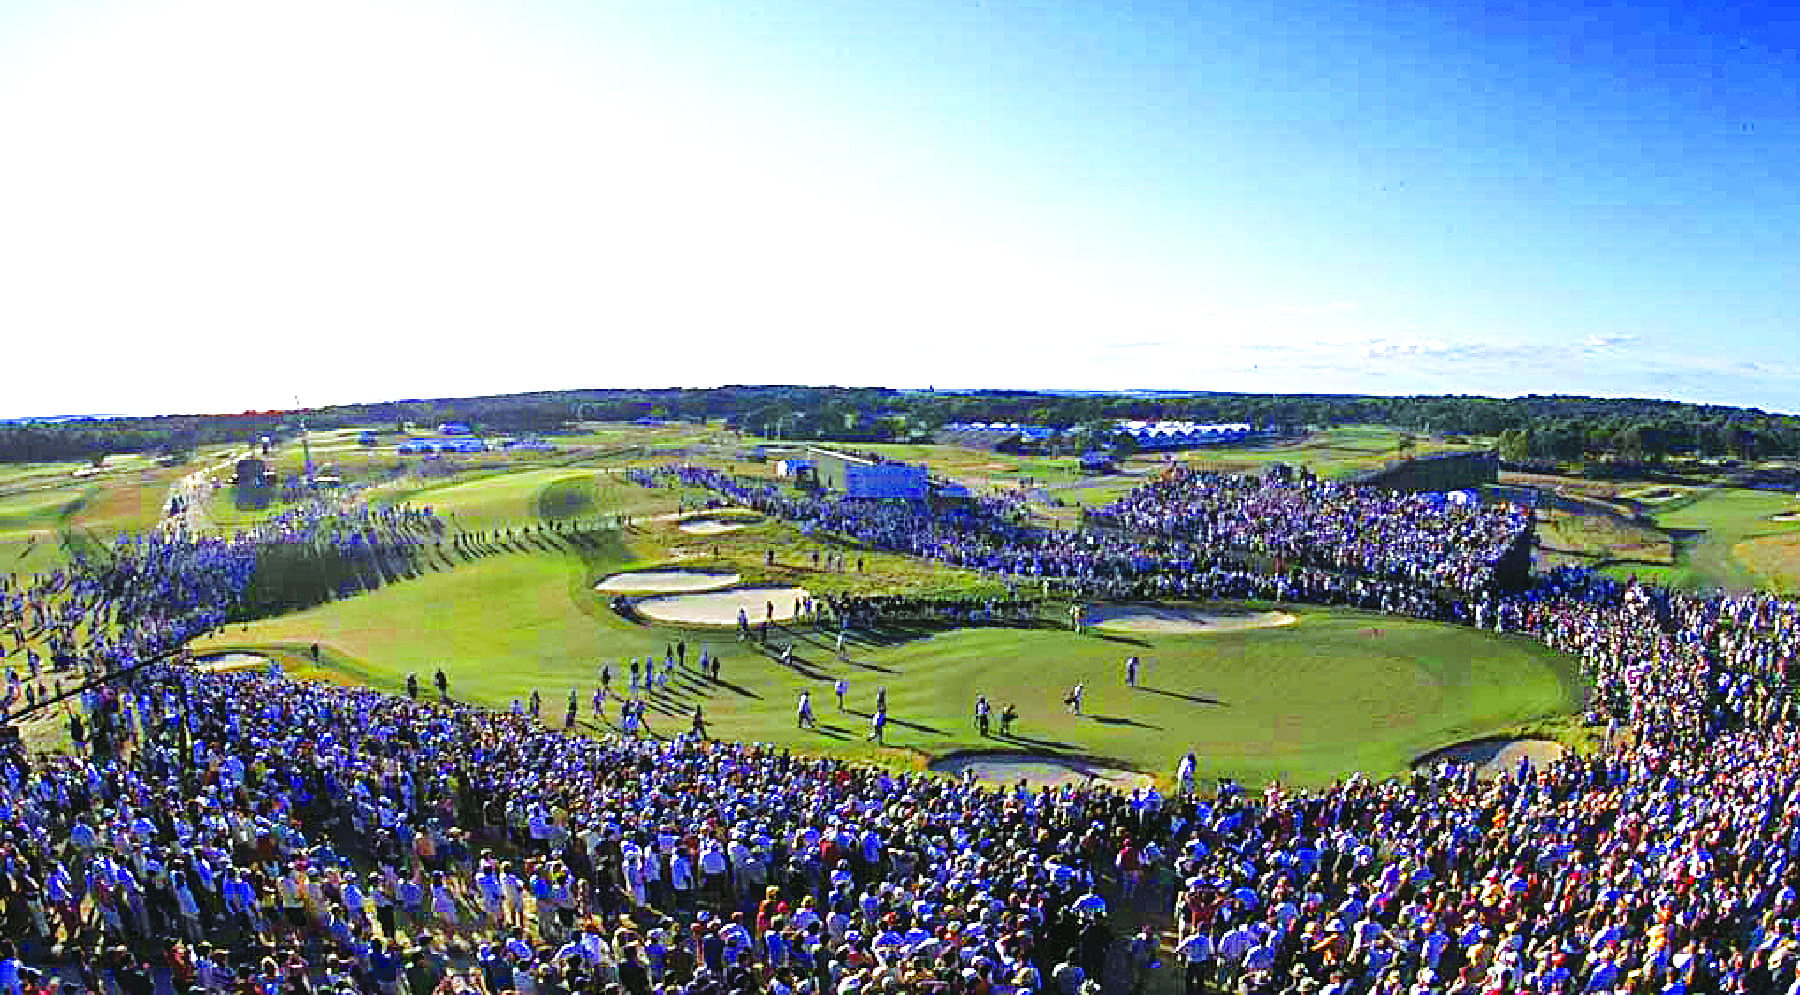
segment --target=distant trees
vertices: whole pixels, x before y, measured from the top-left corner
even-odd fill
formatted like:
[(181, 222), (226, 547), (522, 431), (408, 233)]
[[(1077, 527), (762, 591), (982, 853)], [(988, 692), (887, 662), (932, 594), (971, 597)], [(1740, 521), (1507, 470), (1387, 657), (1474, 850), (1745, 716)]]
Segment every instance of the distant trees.
[[(1025, 391), (986, 391), (952, 394), (861, 388), (738, 385), (704, 390), (682, 388), (554, 391), (464, 398), (414, 399), (313, 409), (304, 416), (313, 429), (464, 421), (494, 432), (554, 434), (576, 420), (626, 421), (648, 416), (689, 419), (727, 418), (751, 434), (837, 441), (888, 441), (951, 422), (1001, 421), (1079, 429), (1076, 436), (1102, 450), (1112, 451), (1112, 437), (1094, 443), (1096, 428), (1124, 419), (1245, 422), (1271, 430), (1362, 423), (1393, 425), (1414, 434), (1455, 435), (1494, 440), (1503, 458), (1515, 461), (1613, 460), (1654, 464), (1679, 456), (1746, 460), (1800, 454), (1800, 418), (1749, 409), (1651, 400), (1532, 395), (1511, 399), (1458, 396), (1273, 395), (1200, 393), (1173, 396), (1048, 394)], [(0, 462), (89, 460), (110, 453), (190, 450), (197, 446), (287, 434), (294, 415), (283, 411), (0, 425)]]

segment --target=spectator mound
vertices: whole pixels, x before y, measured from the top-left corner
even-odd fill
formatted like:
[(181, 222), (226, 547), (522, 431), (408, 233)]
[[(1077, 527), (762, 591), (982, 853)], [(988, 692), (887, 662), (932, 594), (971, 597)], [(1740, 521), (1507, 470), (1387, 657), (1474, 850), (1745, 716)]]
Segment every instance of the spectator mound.
[(737, 624), (739, 609), (743, 610), (753, 626), (768, 618), (767, 605), (774, 604), (773, 620), (780, 622), (795, 618), (796, 600), (809, 597), (807, 590), (795, 587), (743, 587), (704, 593), (676, 594), (647, 598), (636, 602), (634, 609), (639, 615), (654, 621), (688, 625), (729, 626)]
[(1432, 752), (1418, 759), (1413, 766), (1423, 768), (1445, 762), (1477, 765), (1479, 776), (1486, 778), (1495, 778), (1516, 768), (1521, 759), (1529, 759), (1533, 767), (1541, 767), (1561, 758), (1566, 751), (1561, 744), (1549, 740), (1489, 738), (1455, 744)]
[(1296, 617), (1285, 612), (1267, 611), (1233, 611), (1222, 607), (1203, 609), (1144, 603), (1092, 604), (1085, 608), (1084, 622), (1104, 631), (1165, 634), (1218, 633), (1287, 626), (1296, 623)]
[(1022, 780), (1032, 787), (1073, 785), (1078, 786), (1105, 786), (1127, 791), (1152, 786), (1152, 777), (1138, 772), (1055, 755), (1008, 752), (975, 752), (951, 754), (933, 761), (929, 766), (933, 771), (959, 777), (971, 772), (977, 780), (997, 784), (1012, 785)]
[(659, 594), (714, 591), (731, 587), (741, 579), (741, 575), (672, 570), (668, 571), (644, 571), (611, 575), (596, 585), (596, 590), (605, 593)]

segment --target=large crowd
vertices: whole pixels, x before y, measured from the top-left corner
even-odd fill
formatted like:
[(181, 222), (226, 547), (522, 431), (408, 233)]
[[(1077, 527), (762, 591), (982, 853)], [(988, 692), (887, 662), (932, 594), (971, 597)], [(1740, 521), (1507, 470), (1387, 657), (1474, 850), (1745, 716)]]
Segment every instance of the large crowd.
[(1359, 484), (1318, 479), (1309, 474), (1223, 475), (1183, 466), (1138, 487), (1119, 500), (1096, 510), (1090, 519), (1137, 533), (1182, 539), (1207, 548), (1237, 550), (1270, 560), (1465, 592), (1483, 591), (1494, 585), (1496, 571), (1511, 557), (1516, 558), (1531, 529), (1531, 512), (1507, 504), (1452, 503), (1439, 494), (1407, 494)]
[[(945, 995), (1060, 995), (1166, 986), (1235, 995), (1782, 994), (1800, 985), (1800, 741), (1785, 691), (1800, 642), (1800, 606), (1768, 595), (1698, 596), (1560, 570), (1522, 592), (1467, 599), (1465, 623), (1530, 634), (1581, 659), (1608, 748), (1479, 781), (1472, 767), (1444, 765), (1380, 783), (1355, 775), (1316, 791), (1201, 784), (1184, 761), (1168, 794), (1103, 788), (987, 789), (966, 780), (893, 772), (686, 734), (600, 739), (553, 730), (526, 714), (248, 673), (213, 673), (157, 662), (81, 694), (69, 720), (77, 753), (0, 760), (0, 991), (229, 992), (247, 995), (521, 995), (930, 992)], [(14, 639), (57, 629), (116, 673), (215, 623), (232, 588), (201, 580), (187, 560), (223, 552), (196, 540), (187, 548), (133, 547), (122, 575), (88, 564), (6, 585), (5, 619)], [(1356, 577), (1396, 596), (1391, 610), (1440, 605), (1422, 581)], [(1296, 599), (1315, 593), (1298, 568), (1281, 578)], [(12, 684), (47, 682), (35, 669)]]
[(1338, 603), (1356, 603), (1456, 618), (1466, 604), (1522, 578), (1529, 559), (1530, 512), (1509, 505), (1467, 506), (1363, 486), (1320, 481), (1307, 476), (1242, 478), (1179, 470), (1144, 484), (1119, 501), (1087, 515), (1087, 528), (1061, 529), (1030, 525), (1016, 504), (995, 496), (934, 506), (926, 501), (866, 501), (828, 493), (800, 493), (774, 482), (737, 477), (709, 467), (681, 464), (633, 471), (631, 479), (645, 486), (680, 485), (710, 489), (720, 499), (875, 548), (1019, 578), (1053, 579), (1074, 592), (1097, 596), (1226, 596), (1250, 586), (1277, 598), (1283, 585)]

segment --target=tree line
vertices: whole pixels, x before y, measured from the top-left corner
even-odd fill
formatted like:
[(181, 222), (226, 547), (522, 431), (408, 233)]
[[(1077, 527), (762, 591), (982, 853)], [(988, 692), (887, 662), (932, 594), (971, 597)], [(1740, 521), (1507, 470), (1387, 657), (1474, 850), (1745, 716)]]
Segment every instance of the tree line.
[(330, 406), (301, 412), (256, 412), (0, 424), (0, 462), (49, 462), (92, 459), (111, 453), (157, 452), (178, 456), (198, 446), (290, 437), (303, 419), (313, 429), (464, 422), (485, 433), (557, 435), (584, 421), (723, 420), (732, 428), (760, 436), (852, 442), (922, 440), (947, 423), (1004, 421), (1059, 428), (1082, 428), (1116, 419), (1171, 420), (1211, 423), (1243, 422), (1282, 433), (1342, 424), (1384, 424), (1419, 433), (1496, 439), (1503, 458), (1516, 461), (1565, 461), (1597, 457), (1651, 463), (1679, 455), (1743, 459), (1800, 455), (1800, 418), (1756, 409), (1655, 400), (1550, 395), (1498, 398), (1457, 395), (1390, 396), (1221, 393), (1153, 394), (1080, 394), (1022, 391), (943, 392), (791, 385), (735, 385), (716, 388), (588, 389)]

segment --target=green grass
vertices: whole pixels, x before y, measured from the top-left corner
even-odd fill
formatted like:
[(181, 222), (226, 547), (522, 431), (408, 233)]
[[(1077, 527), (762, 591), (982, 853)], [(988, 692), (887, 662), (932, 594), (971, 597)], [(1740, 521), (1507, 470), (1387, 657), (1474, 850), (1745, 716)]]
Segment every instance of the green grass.
[[(467, 461), (454, 476), (386, 485), (381, 500), (432, 506), (464, 530), (493, 530), (627, 512), (639, 523), (578, 549), (559, 536), (536, 536), (464, 557), (452, 550), (421, 578), (296, 614), (243, 625), (197, 644), (196, 649), (267, 648), (294, 664), (313, 641), (323, 645), (323, 662), (298, 673), (399, 691), (407, 674), (446, 669), (456, 696), (497, 707), (540, 690), (547, 718), (559, 723), (568, 689), (577, 687), (585, 709), (601, 661), (613, 662), (621, 686), (625, 658), (658, 655), (677, 638), (724, 653), (726, 686), (686, 680), (655, 704), (651, 727), (666, 734), (685, 727), (687, 708), (702, 702), (715, 735), (916, 768), (945, 753), (1007, 745), (976, 736), (969, 717), (975, 694), (1020, 708), (1017, 748), (1103, 759), (1168, 779), (1181, 752), (1195, 748), (1206, 774), (1317, 785), (1357, 769), (1376, 777), (1403, 770), (1413, 758), (1449, 743), (1512, 730), (1555, 727), (1580, 699), (1569, 661), (1526, 639), (1356, 612), (1298, 608), (1299, 624), (1281, 629), (1197, 635), (1077, 636), (1055, 627), (911, 631), (857, 642), (850, 663), (837, 663), (822, 633), (794, 632), (805, 674), (791, 670), (721, 632), (638, 625), (615, 616), (591, 585), (608, 572), (666, 565), (736, 571), (749, 583), (796, 584), (817, 593), (997, 594), (1003, 585), (976, 573), (847, 545), (770, 519), (718, 537), (682, 534), (672, 511), (701, 492), (640, 488), (612, 472), (627, 461), (610, 458), (603, 466)], [(100, 523), (143, 521), (184, 468), (121, 467), (79, 510)], [(1021, 475), (1054, 481), (1056, 463), (930, 446), (892, 455), (1010, 485)], [(887, 687), (894, 720), (887, 749), (865, 743), (866, 717), (836, 712), (828, 688), (838, 675), (851, 682), (850, 707), (866, 714), (877, 686)], [(822, 730), (794, 730), (793, 703), (801, 688), (813, 689)], [(1059, 705), (1060, 693), (1078, 679), (1088, 684), (1087, 716), (1068, 716)], [(1144, 691), (1121, 687), (1122, 660), (1133, 653), (1145, 659)], [(811, 556), (843, 550), (852, 564), (848, 574), (817, 570)], [(1379, 435), (1340, 435), (1343, 451), (1379, 451)], [(31, 541), (18, 531), (0, 534), (0, 556)], [(597, 434), (595, 445), (616, 448), (638, 437)], [(769, 473), (770, 467), (743, 465), (735, 471)], [(27, 555), (56, 547), (52, 535)]]
[(1767, 587), (1788, 592), (1800, 587), (1800, 558), (1789, 554), (1792, 537), (1800, 536), (1800, 521), (1773, 521), (1773, 515), (1796, 509), (1796, 503), (1790, 495), (1757, 490), (1726, 488), (1691, 488), (1689, 498), (1647, 510), (1656, 526), (1670, 534), (1675, 542), (1674, 562), (1667, 566), (1620, 564), (1610, 571), (1688, 589), (1748, 590)]
[(1535, 560), (1539, 570), (1564, 564), (1621, 572), (1674, 566), (1676, 544), (1666, 533), (1652, 526), (1619, 519), (1609, 515), (1540, 509), (1537, 520), (1538, 546)]
[[(570, 512), (553, 517), (577, 517), (603, 510), (607, 513), (658, 514), (675, 510), (678, 492), (645, 489), (613, 475), (559, 467), (498, 474), (468, 481), (458, 480), (397, 493), (390, 499), (428, 507), (464, 530), (483, 530), (536, 522), (559, 507)], [(577, 510), (570, 501), (581, 503), (576, 495), (586, 489), (585, 511)]]
[(0, 574), (26, 574), (44, 572), (66, 565), (69, 561), (55, 529), (22, 529), (0, 532)]
[[(1385, 426), (1360, 425), (1334, 427), (1295, 441), (1237, 447), (1202, 448), (1176, 454), (1179, 460), (1222, 473), (1251, 472), (1277, 462), (1305, 468), (1322, 477), (1341, 480), (1377, 468), (1402, 457), (1403, 430)], [(1415, 434), (1411, 455), (1416, 457), (1445, 452), (1476, 450), (1490, 448), (1483, 442), (1453, 444), (1422, 434)]]
[(580, 519), (594, 514), (596, 510), (595, 492), (597, 485), (594, 474), (582, 474), (559, 478), (552, 481), (539, 490), (536, 496), (536, 513), (539, 518), (548, 521), (562, 521)]
[(1115, 502), (1143, 483), (1142, 479), (1127, 479), (1110, 480), (1088, 486), (1064, 489), (1053, 492), (1053, 496), (1069, 506), (1079, 506), (1089, 508), (1097, 508), (1103, 505)]
[(52, 528), (77, 512), (101, 492), (101, 485), (94, 483), (79, 483), (50, 489), (32, 490), (0, 498), (0, 531)]
[[(200, 649), (324, 646), (335, 678), (398, 690), (407, 675), (444, 668), (458, 697), (500, 707), (538, 688), (557, 723), (569, 688), (578, 688), (585, 708), (600, 662), (655, 655), (679, 638), (723, 652), (725, 688), (687, 680), (656, 703), (651, 725), (666, 734), (684, 728), (687, 707), (702, 702), (715, 735), (914, 767), (952, 751), (1005, 746), (976, 736), (968, 718), (975, 694), (1018, 703), (1020, 747), (1103, 759), (1168, 778), (1182, 751), (1196, 749), (1207, 773), (1252, 782), (1322, 783), (1357, 769), (1375, 776), (1395, 773), (1432, 748), (1557, 715), (1575, 707), (1577, 692), (1568, 661), (1523, 638), (1361, 613), (1302, 609), (1295, 627), (1228, 633), (1123, 638), (1069, 633), (1058, 628), (981, 628), (925, 633), (890, 645), (857, 644), (850, 663), (838, 664), (823, 634), (798, 631), (796, 655), (811, 669), (799, 674), (720, 633), (633, 624), (611, 614), (589, 584), (608, 569), (644, 565), (629, 535), (604, 555), (516, 554), (498, 556), (297, 614), (249, 624), (196, 645)], [(877, 685), (886, 687), (895, 724), (885, 750), (865, 743), (865, 718), (835, 712), (829, 682), (841, 675), (851, 683), (851, 708), (866, 713)], [(792, 729), (793, 701), (801, 688), (812, 688), (823, 728), (817, 733)], [(1067, 716), (1058, 703), (1061, 691), (1079, 679), (1088, 685), (1086, 716)], [(1130, 653), (1144, 658), (1146, 691), (1121, 687), (1122, 660)]]

